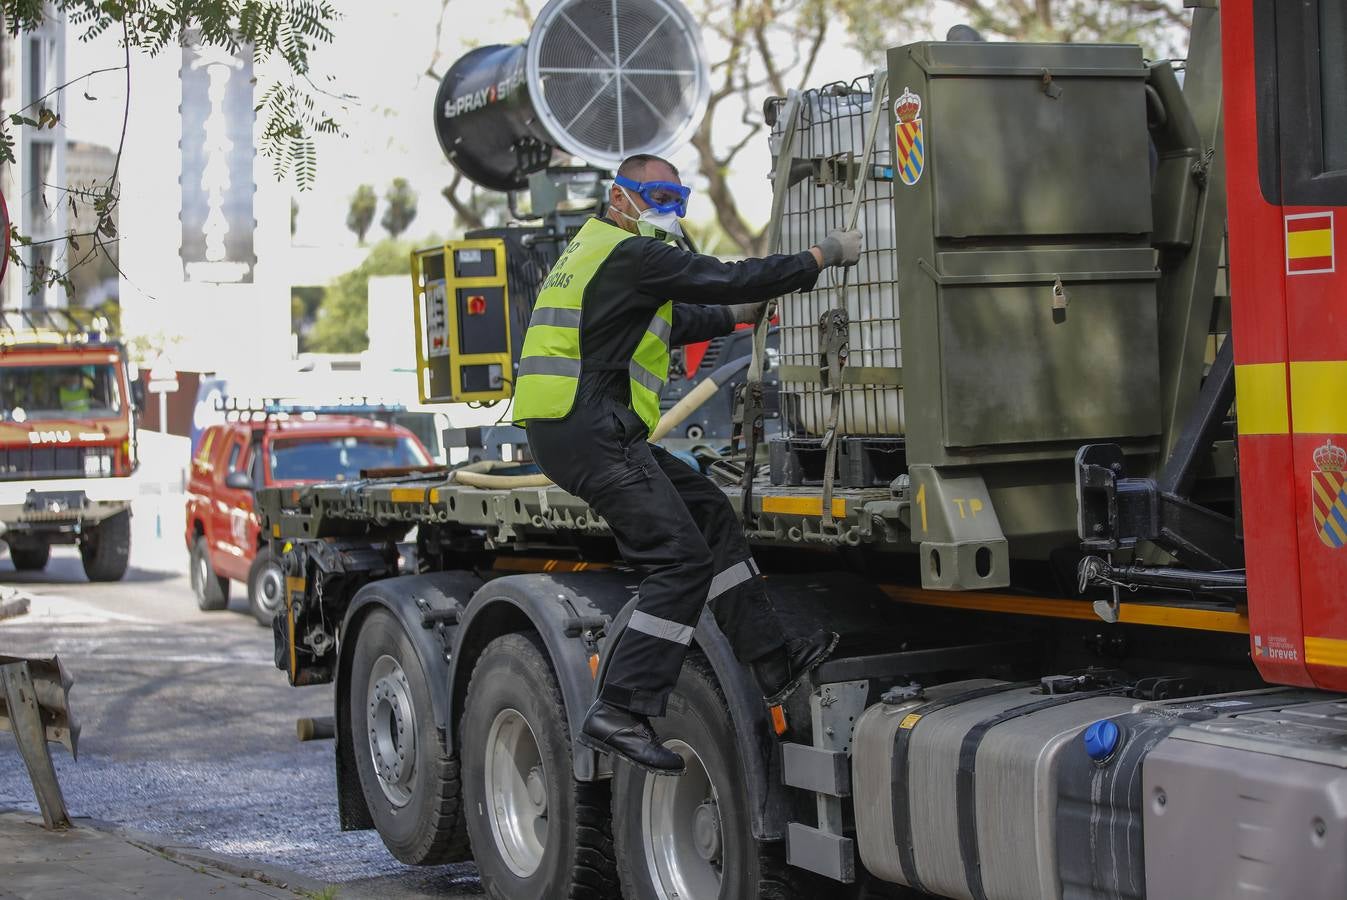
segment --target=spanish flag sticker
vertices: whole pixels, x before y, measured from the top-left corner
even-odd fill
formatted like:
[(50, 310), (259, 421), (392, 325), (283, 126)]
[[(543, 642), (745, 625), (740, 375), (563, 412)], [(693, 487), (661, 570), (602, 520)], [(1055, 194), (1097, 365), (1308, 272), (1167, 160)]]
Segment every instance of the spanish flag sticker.
[(1285, 216), (1285, 237), (1288, 275), (1296, 275), (1330, 273), (1335, 271), (1333, 212), (1291, 214)]

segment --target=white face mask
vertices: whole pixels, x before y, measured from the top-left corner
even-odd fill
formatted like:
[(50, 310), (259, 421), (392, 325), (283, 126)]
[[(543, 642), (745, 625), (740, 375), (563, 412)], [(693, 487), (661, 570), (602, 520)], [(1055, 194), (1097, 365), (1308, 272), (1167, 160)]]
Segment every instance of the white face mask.
[[(672, 211), (665, 213), (658, 212), (651, 207), (641, 211), (640, 215), (634, 218), (628, 213), (619, 211), (621, 215), (636, 223), (638, 233), (665, 242), (673, 242), (683, 234), (677, 213)], [(619, 186), (632, 208), (636, 206), (635, 201), (625, 187)]]

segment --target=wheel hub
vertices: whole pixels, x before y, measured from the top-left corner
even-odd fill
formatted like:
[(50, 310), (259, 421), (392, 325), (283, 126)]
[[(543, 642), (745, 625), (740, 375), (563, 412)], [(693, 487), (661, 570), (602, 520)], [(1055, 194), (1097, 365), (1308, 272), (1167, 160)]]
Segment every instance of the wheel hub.
[(539, 815), (545, 814), (547, 805), (546, 790), (546, 784), (541, 766), (534, 766), (530, 771), (526, 780), (527, 794), (529, 801), (537, 811)]
[(694, 815), (692, 827), (694, 844), (701, 858), (708, 862), (719, 861), (721, 852), (720, 818), (717, 805), (714, 800), (708, 800), (699, 805)]
[(278, 565), (273, 564), (267, 566), (262, 572), (257, 592), (261, 601), (261, 605), (269, 612), (278, 611), (283, 601), (283, 577)]
[(548, 838), (548, 801), (547, 776), (536, 737), (524, 715), (511, 707), (497, 712), (487, 735), (484, 774), (489, 821), (496, 848), (501, 858), (514, 874), (522, 878), (531, 876), (541, 864)]
[(416, 765), (416, 742), (414, 708), (406, 676), (399, 663), (385, 654), (377, 660), (372, 668), (367, 700), (367, 716), (371, 756), (381, 789), (392, 804), (401, 807), (411, 800), (410, 784)]
[(664, 744), (684, 758), (686, 770), (682, 777), (672, 778), (646, 775), (642, 800), (642, 830), (648, 874), (657, 896), (663, 900), (716, 900), (720, 896), (724, 853), (723, 826), (719, 810), (717, 789), (702, 759), (690, 745), (678, 739), (670, 739)]

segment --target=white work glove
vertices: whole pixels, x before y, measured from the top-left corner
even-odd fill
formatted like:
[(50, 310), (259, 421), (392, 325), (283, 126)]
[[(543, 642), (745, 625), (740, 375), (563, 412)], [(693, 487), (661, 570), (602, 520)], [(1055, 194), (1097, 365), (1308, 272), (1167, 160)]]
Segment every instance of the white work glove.
[(839, 230), (833, 231), (817, 245), (823, 258), (823, 267), (841, 266), (848, 267), (856, 265), (860, 255), (864, 234), (858, 230)]

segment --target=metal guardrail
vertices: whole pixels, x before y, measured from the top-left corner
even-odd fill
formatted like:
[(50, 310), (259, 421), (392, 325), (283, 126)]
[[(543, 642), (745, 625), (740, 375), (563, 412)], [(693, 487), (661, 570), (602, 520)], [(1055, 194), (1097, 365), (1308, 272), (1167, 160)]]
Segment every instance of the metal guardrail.
[(55, 655), (49, 659), (29, 659), (0, 655), (0, 730), (10, 730), (14, 735), (26, 765), (46, 827), (50, 829), (69, 827), (70, 822), (49, 749), (48, 743), (61, 743), (76, 759), (80, 727), (69, 709), (68, 696), (73, 680)]

